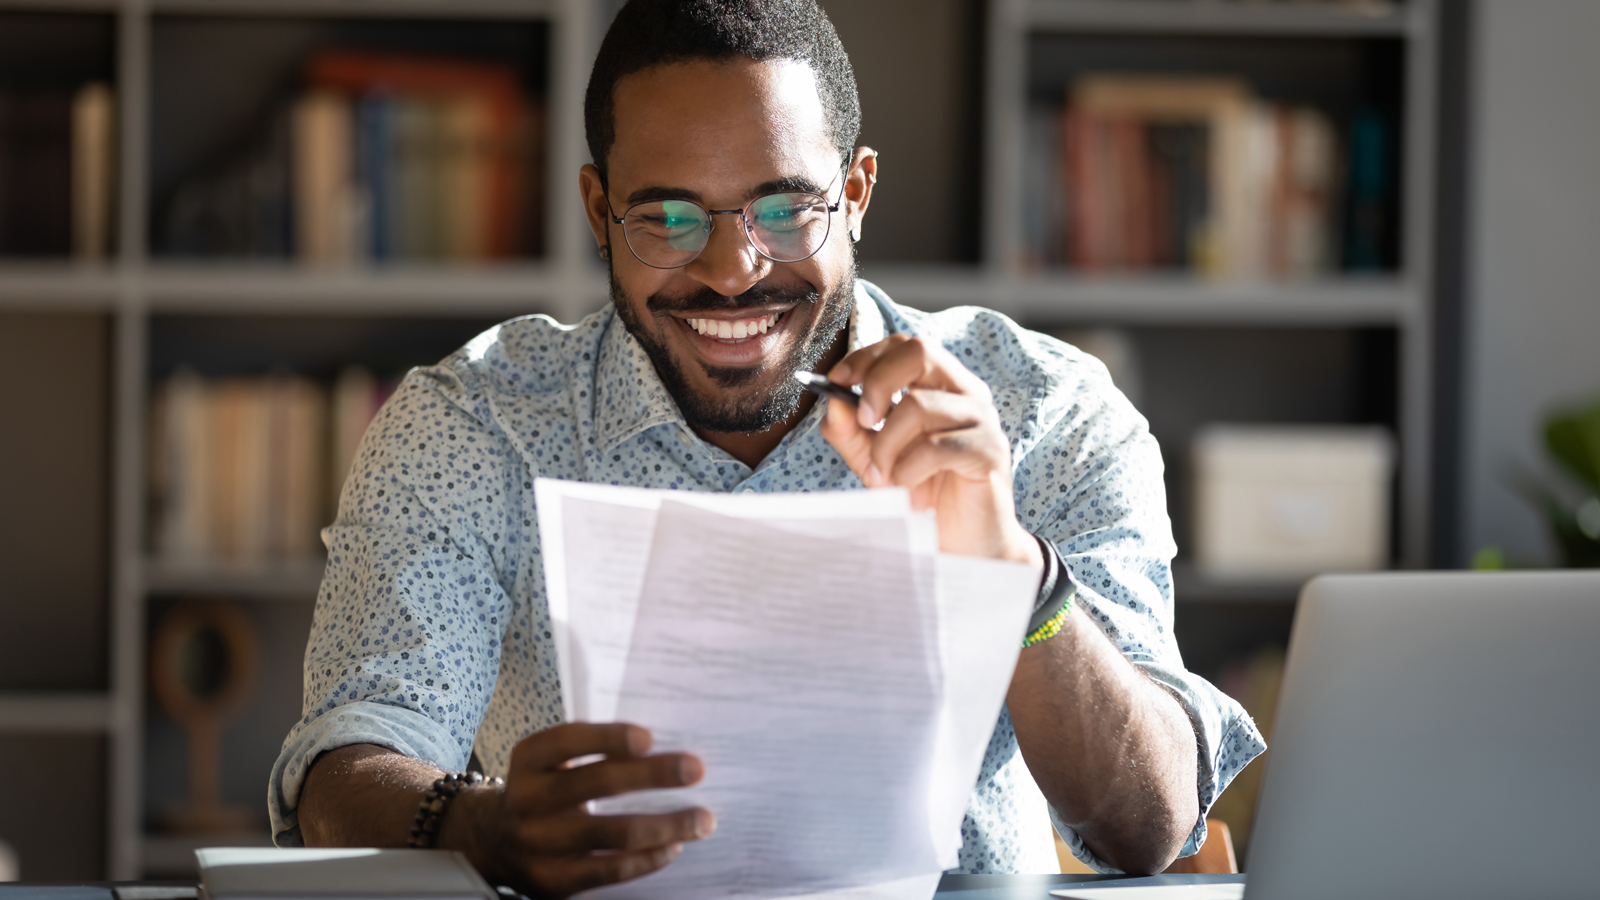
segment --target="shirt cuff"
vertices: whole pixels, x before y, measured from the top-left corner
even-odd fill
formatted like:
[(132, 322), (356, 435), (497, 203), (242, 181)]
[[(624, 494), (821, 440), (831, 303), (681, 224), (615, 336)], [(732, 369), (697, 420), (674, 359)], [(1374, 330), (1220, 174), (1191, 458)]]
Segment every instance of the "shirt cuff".
[(280, 847), (304, 846), (296, 811), (307, 772), (320, 754), (344, 746), (363, 743), (379, 745), (405, 755), (431, 762), (447, 771), (462, 771), (469, 758), (446, 727), (415, 710), (368, 701), (357, 701), (336, 708), (309, 722), (300, 722), (289, 735), (272, 770), (268, 793), (268, 805), (274, 843)]

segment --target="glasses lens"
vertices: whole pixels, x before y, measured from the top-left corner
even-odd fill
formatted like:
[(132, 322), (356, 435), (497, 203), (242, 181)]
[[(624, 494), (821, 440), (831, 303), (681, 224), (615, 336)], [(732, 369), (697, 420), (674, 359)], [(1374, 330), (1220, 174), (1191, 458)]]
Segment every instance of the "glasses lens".
[(710, 218), (704, 209), (693, 203), (685, 201), (661, 201), (637, 205), (631, 208), (624, 217), (624, 236), (632, 252), (645, 264), (660, 268), (674, 268), (685, 265), (696, 257), (705, 246), (710, 232)]
[(781, 193), (763, 196), (752, 202), (746, 212), (752, 243), (766, 256), (776, 261), (789, 262), (807, 259), (819, 250), (828, 236), (830, 215), (827, 203), (822, 197), (809, 193)]

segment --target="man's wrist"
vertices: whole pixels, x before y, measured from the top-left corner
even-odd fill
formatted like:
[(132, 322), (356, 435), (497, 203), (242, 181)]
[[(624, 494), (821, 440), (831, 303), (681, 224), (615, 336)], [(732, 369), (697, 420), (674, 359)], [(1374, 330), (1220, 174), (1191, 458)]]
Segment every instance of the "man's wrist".
[(515, 880), (506, 873), (500, 831), (503, 822), (504, 783), (485, 782), (470, 787), (457, 794), (443, 818), (436, 843), (437, 847), (461, 852), (485, 878), (493, 884), (508, 883)]

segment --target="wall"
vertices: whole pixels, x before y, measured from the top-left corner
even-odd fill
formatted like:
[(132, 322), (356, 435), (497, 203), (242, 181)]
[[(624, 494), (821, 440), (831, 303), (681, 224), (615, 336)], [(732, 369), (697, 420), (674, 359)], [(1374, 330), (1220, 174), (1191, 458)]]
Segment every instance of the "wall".
[(1469, 246), (1466, 360), (1462, 558), (1491, 543), (1512, 555), (1552, 559), (1552, 551), (1540, 520), (1507, 482), (1514, 466), (1546, 468), (1537, 435), (1544, 412), (1552, 406), (1600, 393), (1600, 106), (1595, 99), (1600, 83), (1600, 5), (1589, 0), (1478, 0), (1474, 26), (1472, 221)]

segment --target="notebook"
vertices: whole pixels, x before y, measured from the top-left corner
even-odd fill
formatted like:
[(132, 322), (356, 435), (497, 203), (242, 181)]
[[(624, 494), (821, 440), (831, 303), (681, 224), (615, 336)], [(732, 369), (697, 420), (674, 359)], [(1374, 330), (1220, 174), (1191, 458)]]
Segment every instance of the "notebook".
[(346, 898), (393, 898), (397, 900), (494, 900), (496, 894), (462, 855), (453, 851), (361, 848), (295, 849), (219, 847), (195, 850), (201, 874), (201, 896), (213, 900), (342, 900)]

